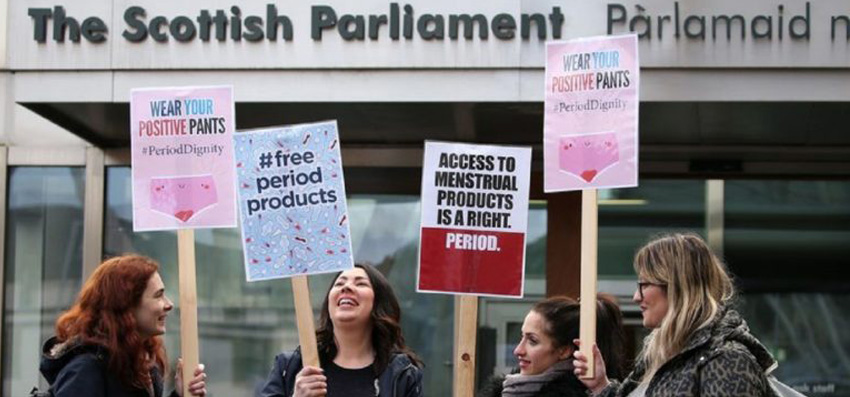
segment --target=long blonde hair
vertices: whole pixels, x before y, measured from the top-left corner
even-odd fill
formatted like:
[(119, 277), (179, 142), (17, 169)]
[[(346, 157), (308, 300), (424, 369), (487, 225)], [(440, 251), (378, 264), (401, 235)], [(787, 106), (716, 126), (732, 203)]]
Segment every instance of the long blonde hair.
[(668, 311), (658, 328), (652, 331), (645, 339), (639, 358), (647, 367), (642, 382), (648, 382), (662, 365), (684, 349), (686, 344), (693, 333), (711, 322), (723, 307), (730, 303), (734, 295), (733, 283), (723, 263), (697, 234), (676, 234), (661, 236), (649, 242), (637, 252), (634, 262), (634, 268), (640, 279), (648, 282), (666, 285)]

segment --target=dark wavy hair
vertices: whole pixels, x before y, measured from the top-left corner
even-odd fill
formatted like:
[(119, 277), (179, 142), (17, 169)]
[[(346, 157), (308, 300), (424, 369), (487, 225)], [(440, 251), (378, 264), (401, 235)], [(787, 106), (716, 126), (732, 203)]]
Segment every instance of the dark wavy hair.
[(150, 371), (155, 364), (163, 374), (168, 371), (165, 349), (161, 337), (144, 338), (138, 333), (134, 310), (141, 304), (141, 299), (150, 279), (157, 272), (159, 265), (153, 260), (144, 256), (132, 255), (125, 255), (105, 260), (95, 271), (84, 285), (74, 305), (57, 320), (55, 330), (59, 342), (71, 341), (86, 344), (95, 344), (105, 348), (109, 354), (108, 371), (127, 384), (146, 389), (151, 382)]
[[(374, 294), (374, 301), (371, 313), (372, 331), (372, 344), (375, 351), (375, 360), (373, 366), (376, 376), (380, 375), (388, 366), (394, 354), (400, 353), (405, 355), (416, 365), (421, 367), (422, 363), (416, 354), (406, 346), (400, 325), (401, 319), (401, 309), (397, 298), (388, 280), (380, 272), (370, 265), (357, 263), (355, 267), (363, 269), (369, 278)], [(317, 328), (317, 344), (321, 362), (327, 362), (333, 360), (338, 351), (334, 336), (334, 329), (329, 313), (329, 295), (334, 283), (341, 273), (340, 271), (334, 278), (324, 298)]]
[[(596, 340), (604, 361), (608, 378), (622, 380), (625, 374), (624, 370), (625, 364), (623, 354), (625, 346), (625, 338), (622, 323), (622, 314), (613, 297), (601, 293), (597, 298), (597, 331)], [(535, 304), (531, 310), (539, 314), (546, 320), (547, 328), (547, 335), (553, 339), (556, 347), (569, 346), (576, 351), (579, 347), (573, 344), (573, 340), (579, 338), (580, 305), (578, 301), (564, 296), (557, 296), (546, 299)]]

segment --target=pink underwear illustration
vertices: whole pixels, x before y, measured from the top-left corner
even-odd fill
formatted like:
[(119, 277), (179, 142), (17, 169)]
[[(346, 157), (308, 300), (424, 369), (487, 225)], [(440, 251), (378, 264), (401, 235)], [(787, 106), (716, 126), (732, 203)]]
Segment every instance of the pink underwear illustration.
[(161, 177), (151, 178), (150, 203), (152, 210), (174, 217), (182, 222), (186, 222), (194, 216), (217, 203), (217, 196), (216, 187), (212, 175), (200, 175), (198, 176)]
[(615, 133), (598, 133), (594, 134), (561, 137), (559, 141), (559, 169), (582, 179), (587, 182), (591, 182), (594, 178), (619, 161), (619, 150), (617, 137)]

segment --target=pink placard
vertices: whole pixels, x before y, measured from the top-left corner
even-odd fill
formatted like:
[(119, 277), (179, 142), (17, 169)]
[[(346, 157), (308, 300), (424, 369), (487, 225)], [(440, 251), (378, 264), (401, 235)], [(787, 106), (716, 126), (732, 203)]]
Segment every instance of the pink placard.
[(133, 188), (133, 231), (168, 230), (190, 228), (236, 227), (236, 219), (233, 159), (233, 133), (235, 129), (233, 96), (231, 86), (216, 87), (189, 87), (134, 89), (131, 93), (131, 141)]
[(544, 106), (544, 191), (549, 192), (638, 186), (638, 139), (639, 65), (636, 35), (585, 38), (568, 41), (547, 43)]

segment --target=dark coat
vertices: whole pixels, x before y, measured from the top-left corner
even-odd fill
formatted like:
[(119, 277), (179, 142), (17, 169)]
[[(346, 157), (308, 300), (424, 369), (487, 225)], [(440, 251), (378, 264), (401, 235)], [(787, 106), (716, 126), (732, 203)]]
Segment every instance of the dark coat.
[[(538, 393), (534, 394), (534, 397), (587, 397), (587, 388), (571, 373), (566, 373), (561, 376), (553, 380), (542, 387)], [(482, 387), (476, 395), (476, 397), (501, 397), (503, 388), (503, 383), (505, 379), (505, 375), (499, 375), (490, 378)]]
[[(766, 375), (776, 366), (776, 362), (764, 346), (751, 334), (745, 322), (737, 312), (730, 309), (723, 312), (707, 326), (696, 331), (682, 351), (660, 367), (649, 383), (646, 393), (647, 397), (666, 396), (775, 396), (771, 388)], [(646, 370), (645, 363), (639, 362), (634, 370), (621, 385), (614, 383), (603, 391), (602, 396), (626, 396), (637, 387)]]
[[(51, 353), (58, 344), (54, 336), (44, 344), (40, 367), (40, 371), (51, 386), (53, 395), (57, 397), (76, 397), (80, 396), (95, 397), (150, 397), (147, 390), (128, 385), (109, 373), (107, 368), (108, 358), (108, 352), (104, 347), (95, 345), (75, 344), (71, 343), (59, 347), (57, 352)], [(152, 369), (151, 375), (155, 397), (163, 397), (163, 378), (157, 369)], [(170, 397), (177, 397), (176, 392), (172, 392)]]
[[(379, 397), (424, 397), (422, 383), (422, 370), (418, 367), (404, 354), (395, 354), (388, 366), (378, 378), (379, 392)], [(280, 354), (275, 357), (274, 364), (266, 382), (260, 392), (259, 397), (289, 397), (293, 395), (296, 374), (302, 369), (302, 361), (299, 349), (294, 351)]]

